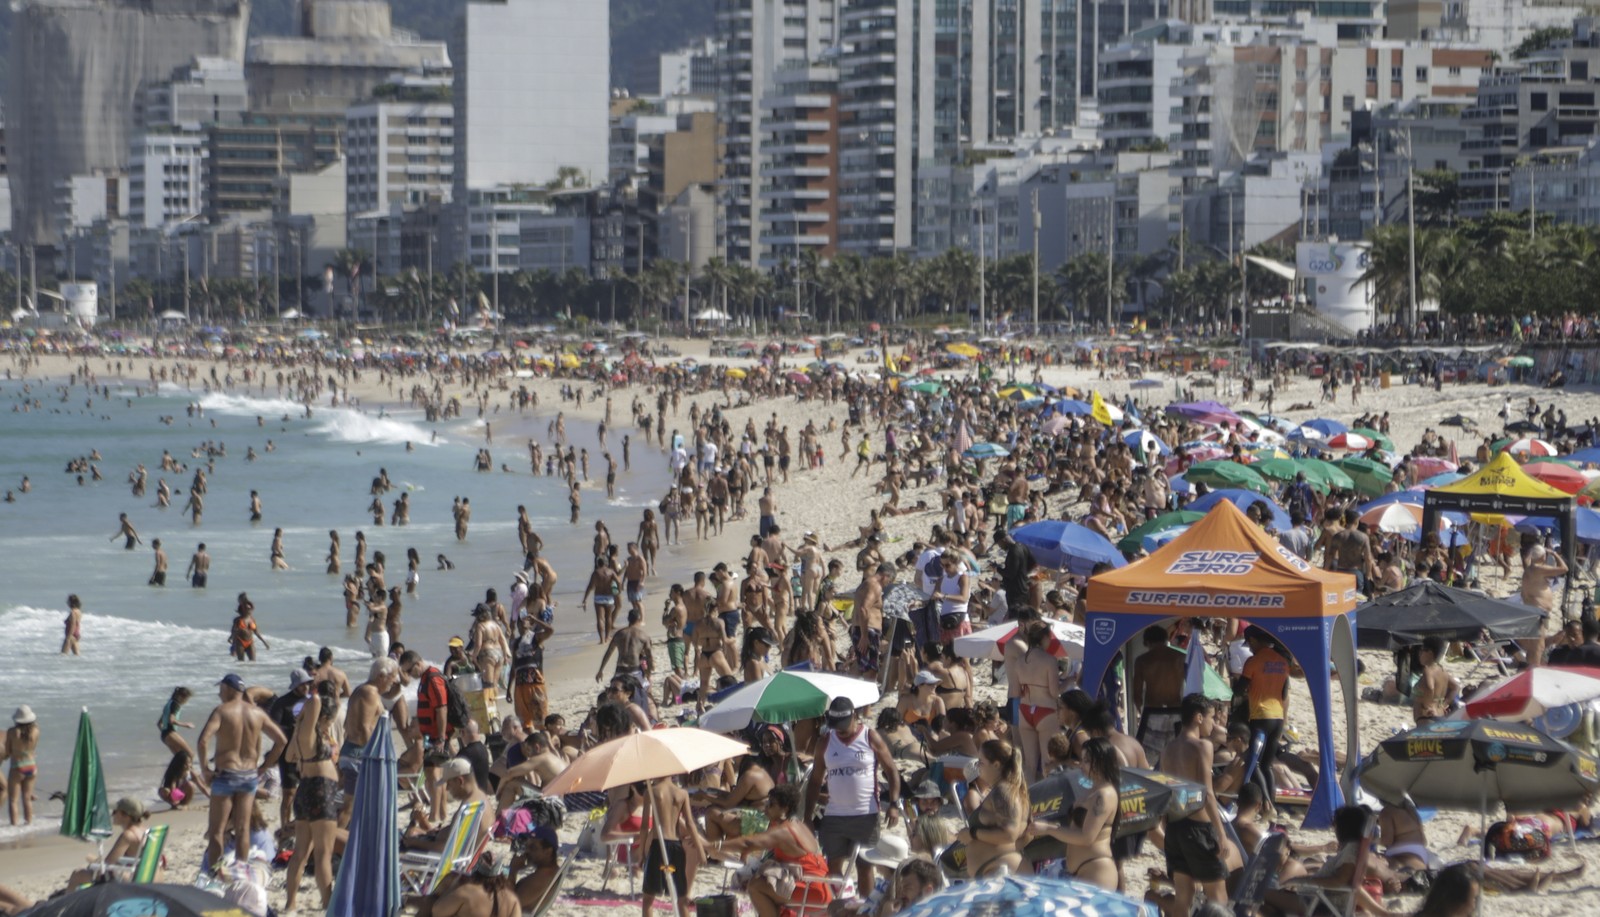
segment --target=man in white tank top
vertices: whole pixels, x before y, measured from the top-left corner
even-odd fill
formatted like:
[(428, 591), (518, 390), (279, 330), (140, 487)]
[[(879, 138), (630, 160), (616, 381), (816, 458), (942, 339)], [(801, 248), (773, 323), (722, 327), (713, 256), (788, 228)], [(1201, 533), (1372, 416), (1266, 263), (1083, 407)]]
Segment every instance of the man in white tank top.
[[(814, 810), (822, 782), (826, 777), (828, 797), (817, 835), (832, 874), (842, 875), (857, 852), (877, 844), (880, 819), (892, 828), (897, 818), (900, 793), (899, 776), (885, 740), (860, 720), (852, 702), (842, 696), (833, 700), (827, 711), (827, 728), (815, 739), (812, 749), (814, 763), (806, 790), (806, 814)], [(871, 888), (872, 866), (856, 858), (859, 888)], [(879, 797), (879, 775), (885, 780), (883, 795)]]

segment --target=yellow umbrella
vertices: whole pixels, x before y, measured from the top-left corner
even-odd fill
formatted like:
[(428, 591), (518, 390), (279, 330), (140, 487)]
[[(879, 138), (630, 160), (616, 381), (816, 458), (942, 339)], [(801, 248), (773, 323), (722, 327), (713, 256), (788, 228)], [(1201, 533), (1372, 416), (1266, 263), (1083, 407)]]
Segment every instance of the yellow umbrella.
[(534, 361), (535, 366), (540, 366), (547, 369), (555, 369), (555, 362), (550, 357), (541, 357)]
[(725, 375), (731, 378), (741, 380), (746, 378), (747, 373), (743, 368), (733, 367), (725, 370)]
[(579, 366), (580, 362), (577, 356), (571, 353), (562, 353), (560, 356), (560, 365), (564, 368), (572, 369)]
[(980, 355), (980, 351), (974, 346), (970, 344), (962, 342), (947, 345), (946, 350), (950, 353), (974, 359)]

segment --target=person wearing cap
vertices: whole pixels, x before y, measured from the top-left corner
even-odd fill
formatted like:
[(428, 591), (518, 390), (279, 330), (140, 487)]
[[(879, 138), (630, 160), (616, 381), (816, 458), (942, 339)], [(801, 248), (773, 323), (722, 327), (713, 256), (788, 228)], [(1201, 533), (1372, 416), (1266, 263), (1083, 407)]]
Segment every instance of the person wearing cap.
[(512, 839), (514, 854), (510, 866), (510, 874), (515, 876), (531, 868), (531, 872), (516, 881), (515, 891), (523, 912), (536, 914), (554, 890), (560, 877), (559, 841), (556, 829), (546, 824), (536, 824), (526, 837)]
[[(310, 694), (315, 679), (302, 668), (297, 667), (290, 672), (288, 690), (276, 696), (267, 708), (268, 717), (280, 727), (291, 747), (295, 741), (295, 725), (305, 701)], [(291, 820), (291, 805), (299, 780), (299, 768), (287, 752), (278, 764), (280, 786), (283, 791), (280, 795), (280, 823), (287, 825)]]
[[(237, 839), (239, 861), (248, 861), (251, 842), (251, 816), (258, 786), (266, 771), (278, 763), (286, 744), (285, 734), (260, 706), (248, 702), (244, 680), (231, 672), (218, 682), (220, 704), (211, 712), (197, 739), (196, 750), (202, 774), (210, 788), (206, 862), (217, 862), (222, 853), (225, 832), (231, 826)], [(264, 734), (271, 743), (263, 761), (260, 745)], [(217, 741), (214, 758), (207, 754), (212, 739)]]
[(3, 757), (11, 762), (6, 789), (10, 821), (13, 826), (18, 824), (19, 806), (25, 824), (31, 824), (33, 819), (33, 790), (37, 775), (36, 755), (40, 733), (36, 713), (25, 703), (13, 713), (13, 726), (6, 731)]
[[(475, 775), (472, 762), (466, 757), (453, 757), (443, 763), (438, 772), (439, 777), (431, 782), (430, 789), (436, 799), (456, 801), (460, 806), (481, 802), (484, 808), (480, 824), (493, 825), (497, 809), (495, 800), (482, 790)], [(441, 851), (448, 839), (450, 823), (448, 818), (433, 818), (419, 806), (413, 808), (412, 822), (400, 840), (401, 848), (406, 850)]]
[(141, 801), (133, 797), (123, 797), (117, 801), (110, 815), (115, 840), (103, 856), (96, 855), (91, 866), (74, 871), (66, 883), (69, 889), (96, 882), (104, 871), (112, 871), (112, 879), (116, 881), (130, 881), (130, 871), (118, 866), (123, 860), (135, 860), (139, 857), (148, 829), (144, 826), (150, 814)]
[(930, 724), (934, 719), (945, 715), (946, 707), (942, 698), (937, 695), (936, 690), (940, 677), (923, 668), (914, 675), (912, 691), (901, 694), (897, 708), (904, 723), (924, 736), (929, 736)]
[[(886, 742), (861, 720), (853, 703), (843, 696), (832, 699), (826, 714), (826, 728), (812, 743), (813, 768), (807, 786), (805, 812), (813, 810), (825, 776), (829, 798), (817, 833), (833, 874), (844, 875), (852, 851), (877, 843), (880, 818), (892, 828), (898, 815), (895, 805), (881, 806), (879, 801), (899, 799), (899, 775)], [(858, 888), (870, 887), (871, 867), (858, 863)], [(886, 787), (880, 795), (880, 775)]]

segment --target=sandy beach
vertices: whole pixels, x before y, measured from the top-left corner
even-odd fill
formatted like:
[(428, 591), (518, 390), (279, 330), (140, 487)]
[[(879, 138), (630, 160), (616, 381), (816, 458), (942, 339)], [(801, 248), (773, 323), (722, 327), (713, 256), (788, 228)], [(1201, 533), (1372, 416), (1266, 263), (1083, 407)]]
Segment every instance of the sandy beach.
[[(1338, 404), (1321, 404), (1318, 381), (1296, 375), (1287, 387), (1277, 389), (1274, 413), (1300, 420), (1327, 416), (1347, 422), (1365, 410), (1388, 412), (1394, 441), (1403, 453), (1429, 429), (1455, 441), (1463, 457), (1470, 456), (1480, 440), (1438, 422), (1453, 413), (1475, 418), (1485, 433), (1499, 428), (1498, 412), (1507, 397), (1516, 405), (1532, 397), (1548, 403), (1552, 393), (1523, 385), (1446, 384), (1441, 392), (1422, 385), (1369, 388), (1355, 404), (1343, 390)], [(884, 505), (877, 474), (852, 476), (853, 455), (841, 459), (838, 434), (824, 434), (825, 466), (808, 470), (798, 461), (787, 485), (777, 485), (778, 520), (792, 546), (806, 530), (816, 532), (824, 545), (838, 546), (856, 537), (869, 508)], [(39, 899), (62, 887), (68, 873), (93, 852), (93, 846), (53, 836), (29, 836), (0, 852), (0, 883)], [(718, 561), (735, 562), (758, 529), (755, 512), (729, 524), (719, 538), (695, 542), (690, 518), (682, 547), (663, 547), (657, 576), (647, 581), (646, 611), (659, 608), (669, 586)], [(761, 427), (772, 414), (792, 430), (844, 420), (845, 405), (787, 399), (728, 405), (720, 395), (705, 393), (687, 399), (669, 426), (689, 427), (689, 404), (719, 405), (736, 430), (749, 418)], [(552, 913), (560, 917), (637, 909), (637, 899), (622, 903), (629, 880), (618, 872), (602, 890), (600, 861), (580, 860)], [(578, 721), (594, 701), (597, 648), (551, 657), (546, 672), (552, 710)], [(1132, 389), (1130, 379), (1104, 379), (1095, 368), (1054, 366), (1043, 369), (1044, 382), (1098, 392), (1115, 404), (1129, 396), (1158, 406), (1174, 399), (1175, 384), (1191, 385), (1190, 380), (1158, 375), (1162, 388)], [(1489, 897), (1483, 913), (1556, 917), (1593, 913), (1588, 877), (1539, 894)], [(900, 554), (944, 517), (939, 494), (942, 482), (902, 490), (900, 506), (930, 508), (883, 518), (888, 544)], [(195, 876), (202, 847), (203, 812), (159, 813), (153, 821), (173, 825), (166, 849), (170, 881), (187, 882)], [(1344, 711), (1335, 691), (1334, 735), (1317, 737), (1304, 682), (1292, 682), (1289, 723), (1295, 749), (1312, 751), (1320, 740), (1344, 747)], [(579, 407), (558, 398), (563, 379), (510, 380), (539, 392), (541, 420), (564, 410), (569, 427), (599, 423), (605, 404), (590, 400)], [(1462, 827), (1479, 825), (1478, 813), (1441, 812), (1426, 825), (1432, 847), (1450, 861), (1474, 858), (1474, 848), (1455, 846)], [(1409, 708), (1362, 702), (1359, 711), (1361, 749), (1411, 725)], [(385, 386), (371, 372), (349, 392), (365, 410), (402, 408), (411, 380)], [(667, 461), (659, 450), (645, 446), (628, 423), (628, 404), (634, 397), (654, 401), (640, 387), (615, 390), (615, 433), (634, 432), (634, 463)], [(1568, 388), (1554, 397), (1573, 422), (1600, 414), (1600, 391)], [(1580, 862), (1600, 869), (1600, 844), (1560, 845), (1546, 866), (1565, 869)], [(560, 615), (577, 615), (584, 570), (558, 570)], [(43, 357), (27, 375), (63, 381), (85, 362), (79, 358)], [(1362, 688), (1376, 686), (1394, 667), (1387, 653), (1363, 653)], [(1163, 864), (1147, 845), (1143, 856), (1126, 864), (1130, 894), (1143, 894), (1146, 870)], [(679, 353), (707, 362), (748, 366), (751, 361), (709, 356), (704, 340), (671, 341)], [(41, 762), (41, 809), (56, 810), (42, 798), (63, 782), (67, 762)], [(1493, 678), (1490, 667), (1452, 661), (1447, 668), (1467, 685)], [(1197, 390), (1197, 396), (1239, 405), (1237, 383), (1224, 377), (1219, 388)], [(697, 896), (721, 891), (722, 870), (702, 870), (693, 890)], [(126, 380), (138, 384), (157, 359), (123, 357)], [(1085, 508), (1053, 495), (1048, 502), (1052, 518), (1079, 518)], [(1003, 702), (1005, 688), (989, 685), (988, 666), (976, 666), (982, 698)], [(103, 383), (114, 376), (113, 360), (93, 356), (87, 364)], [(646, 613), (645, 624), (657, 642), (657, 658), (665, 658), (659, 615)], [(1482, 585), (1493, 595), (1509, 595), (1517, 586), (1488, 575)], [(1331, 840), (1331, 833), (1294, 830), (1295, 843), (1316, 844)], [(574, 841), (583, 819), (573, 815), (561, 835), (564, 842)], [(313, 911), (316, 895), (308, 881), (299, 911)], [(853, 550), (828, 552), (853, 572)], [(459, 383), (445, 390), (472, 404), (472, 394)], [(1405, 895), (1398, 898), (1409, 910), (1421, 899)], [(629, 540), (633, 531), (613, 528), (618, 540)], [(857, 576), (847, 572), (843, 588), (854, 589)], [(123, 467), (110, 461), (107, 474), (122, 475)], [(425, 647), (429, 658), (441, 656), (443, 647)], [(14, 357), (0, 361), (0, 367), (15, 369)], [(0, 698), (11, 707), (28, 698)], [(804, 364), (808, 353), (787, 362)], [(855, 352), (842, 361), (855, 366)], [(1310, 410), (1285, 407), (1309, 403)], [(574, 903), (574, 898), (608, 903)]]

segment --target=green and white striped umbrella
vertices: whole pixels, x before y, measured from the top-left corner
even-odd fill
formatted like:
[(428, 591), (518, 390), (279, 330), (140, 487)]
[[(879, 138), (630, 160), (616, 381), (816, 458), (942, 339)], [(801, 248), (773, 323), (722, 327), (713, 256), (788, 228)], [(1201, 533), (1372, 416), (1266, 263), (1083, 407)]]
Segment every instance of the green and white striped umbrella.
[(848, 697), (858, 709), (877, 702), (881, 695), (876, 683), (855, 678), (825, 673), (781, 671), (742, 686), (700, 717), (698, 727), (717, 733), (732, 733), (745, 728), (753, 722), (783, 724), (823, 715), (834, 697)]

